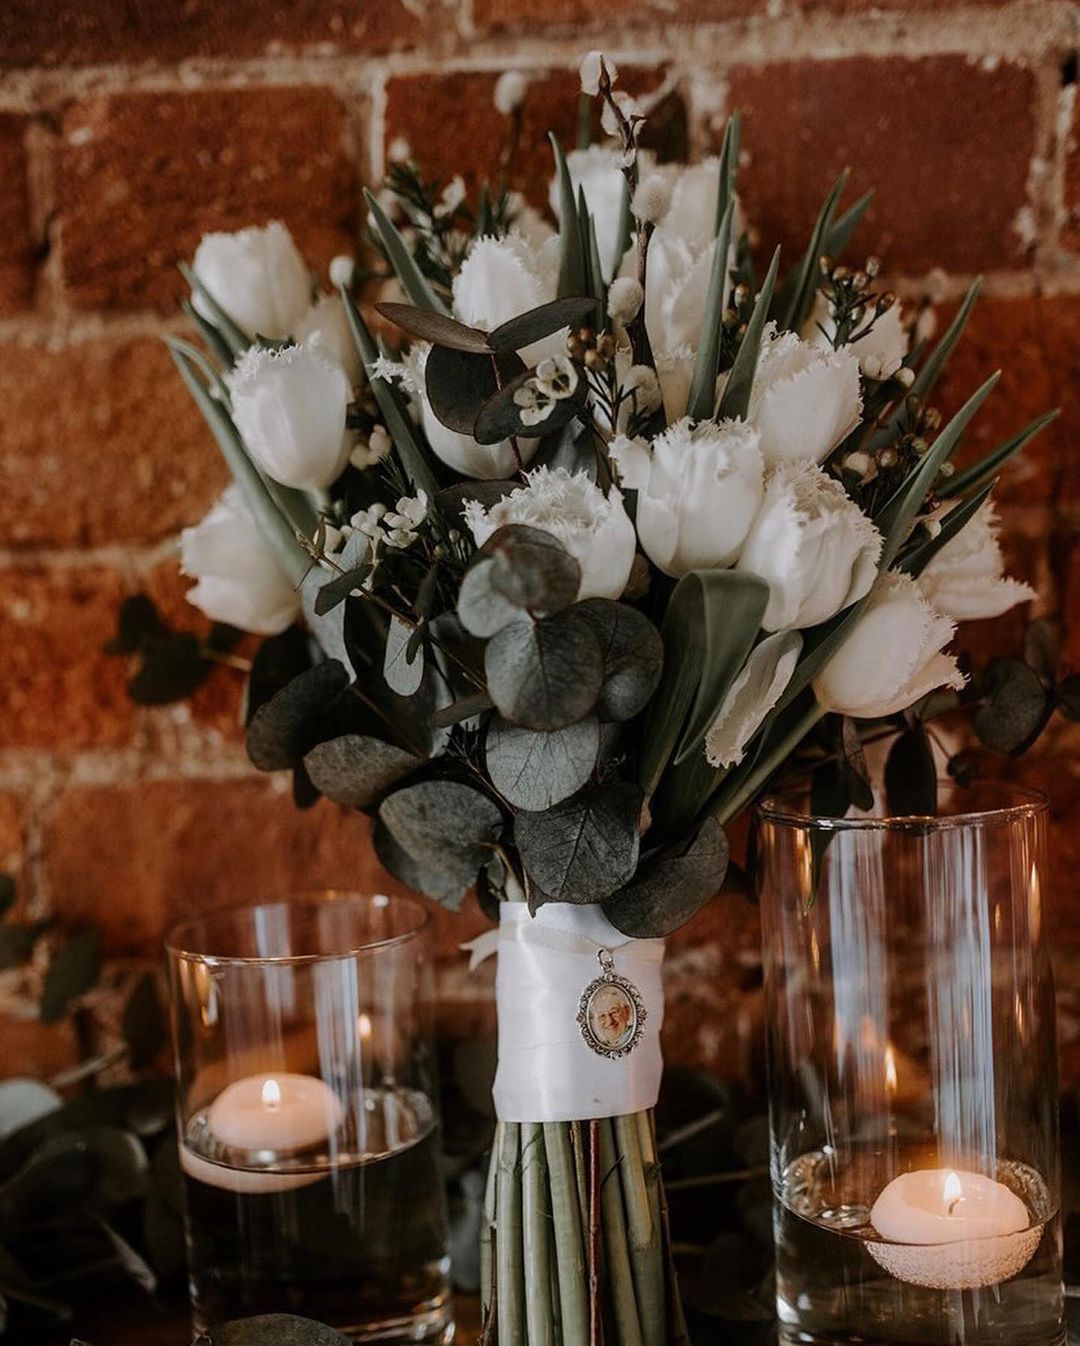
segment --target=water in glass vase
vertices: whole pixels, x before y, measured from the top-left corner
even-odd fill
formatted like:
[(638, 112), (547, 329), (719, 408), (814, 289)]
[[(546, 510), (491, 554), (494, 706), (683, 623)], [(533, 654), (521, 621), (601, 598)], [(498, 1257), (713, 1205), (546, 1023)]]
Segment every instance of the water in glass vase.
[(440, 1192), (438, 1132), (430, 1102), (419, 1092), (384, 1089), (367, 1093), (361, 1126), (346, 1126), (332, 1151), (258, 1164), (248, 1153), (243, 1164), (211, 1134), (204, 1110), (191, 1117), (181, 1150), (189, 1228), (188, 1248), (195, 1329), (231, 1319), (264, 1313), (291, 1313), (325, 1322), (355, 1341), (446, 1343), (452, 1339), (445, 1210), (432, 1193)]
[[(1010, 1232), (986, 1233), (987, 1226), (972, 1223), (970, 1240), (932, 1242), (883, 1239), (871, 1221), (871, 1207), (887, 1183), (883, 1151), (868, 1149), (842, 1155), (826, 1149), (805, 1153), (788, 1165), (776, 1187), (774, 1208), (779, 1336), (782, 1346), (841, 1346), (846, 1343), (865, 1343), (869, 1346), (1063, 1346), (1065, 1339), (1060, 1271), (1060, 1212), (1050, 1208), (1042, 1178), (1025, 1165), (1000, 1160), (994, 1173), (997, 1182), (1022, 1202), (1027, 1216), (1025, 1228), (1006, 1227)], [(935, 1171), (927, 1154), (914, 1148), (890, 1155), (890, 1173)], [(945, 1212), (956, 1197), (944, 1190)]]

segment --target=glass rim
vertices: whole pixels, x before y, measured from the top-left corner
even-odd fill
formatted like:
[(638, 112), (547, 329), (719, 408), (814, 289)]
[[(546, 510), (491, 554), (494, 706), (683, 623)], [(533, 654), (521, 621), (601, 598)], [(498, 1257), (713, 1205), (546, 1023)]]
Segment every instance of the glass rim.
[[(224, 904), (174, 922), (165, 933), (164, 946), (169, 957), (189, 962), (244, 966), (292, 966), (347, 959), (366, 953), (416, 940), (431, 924), (431, 911), (414, 896), (328, 889), (302, 892), (293, 901), (284, 898), (231, 905)], [(217, 953), (192, 947), (188, 937), (199, 926), (221, 918), (235, 917), (263, 910), (284, 909), (292, 911), (311, 910), (323, 907), (369, 906), (374, 903), (379, 906), (392, 905), (410, 910), (414, 918), (413, 927), (397, 934), (366, 940), (331, 952), (270, 956)]]
[[(981, 789), (997, 794), (1002, 801), (998, 806), (964, 810), (956, 813), (847, 817), (814, 814), (797, 806), (797, 801), (808, 796), (808, 789), (792, 789), (764, 796), (755, 806), (755, 815), (765, 821), (806, 830), (851, 831), (904, 831), (935, 832), (953, 830), (963, 827), (1004, 825), (1046, 814), (1050, 803), (1048, 796), (1037, 789), (994, 780), (976, 779), (964, 788)], [(957, 781), (948, 778), (937, 782), (939, 786), (957, 787)]]

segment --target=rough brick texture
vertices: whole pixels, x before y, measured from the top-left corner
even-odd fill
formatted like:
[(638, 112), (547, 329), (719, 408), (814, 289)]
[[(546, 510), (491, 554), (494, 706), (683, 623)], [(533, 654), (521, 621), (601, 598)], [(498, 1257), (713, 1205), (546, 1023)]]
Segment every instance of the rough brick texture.
[(76, 104), (65, 114), (59, 158), (58, 187), (63, 276), (71, 302), (82, 308), (173, 307), (183, 288), (175, 263), (191, 256), (203, 232), (285, 218), (305, 255), (324, 271), (331, 255), (355, 247), (356, 169), (347, 152), (345, 108), (328, 89), (276, 88), (164, 94), (144, 93), (109, 96)]
[(33, 291), (33, 253), (25, 144), (27, 121), (22, 116), (0, 113), (0, 316), (20, 311), (27, 306)]
[(728, 106), (745, 114), (745, 196), (750, 216), (770, 250), (778, 242), (791, 260), (799, 255), (830, 181), (845, 167), (850, 167), (849, 200), (873, 186), (876, 195), (859, 237), (863, 246), (877, 250), (893, 268), (921, 272), (937, 265), (962, 272), (1015, 265), (1021, 260), (1021, 240), (1017, 230), (1035, 145), (1036, 89), (1032, 71), (1010, 61), (983, 62), (952, 55), (913, 60), (898, 58), (854, 58), (736, 66), (729, 75)]
[(220, 456), (198, 412), (180, 382), (166, 348), (157, 337), (118, 342), (100, 337), (59, 349), (31, 344), (10, 344), (0, 349), (0, 535), (8, 545), (70, 547), (159, 540), (200, 517), (226, 479)]

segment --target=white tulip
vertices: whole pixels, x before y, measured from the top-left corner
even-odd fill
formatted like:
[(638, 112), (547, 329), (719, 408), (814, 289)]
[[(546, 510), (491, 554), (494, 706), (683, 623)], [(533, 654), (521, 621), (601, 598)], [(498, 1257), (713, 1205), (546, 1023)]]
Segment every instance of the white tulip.
[(234, 420), (251, 456), (270, 477), (283, 485), (318, 491), (330, 485), (342, 471), (351, 446), (346, 436), (346, 413), (351, 394), (347, 378), (339, 363), (316, 348), (298, 346), (272, 351), (252, 347), (242, 356), (227, 381), (232, 400)]
[[(583, 190), (588, 208), (594, 220), (599, 254), (605, 278), (613, 276), (618, 270), (623, 257), (622, 241), (624, 232), (626, 182), (621, 167), (621, 156), (617, 150), (597, 145), (592, 145), (585, 149), (575, 149), (565, 156), (575, 196)], [(549, 205), (558, 219), (560, 203), (560, 185), (557, 177), (552, 180), (549, 190)], [(643, 154), (639, 156), (643, 173), (652, 163), (652, 157)]]
[(273, 635), (285, 630), (300, 615), (300, 596), (288, 578), (279, 570), (272, 550), (263, 538), (238, 486), (231, 485), (198, 525), (183, 530), (180, 540), (182, 572), (198, 581), (185, 596), (211, 620), (227, 623), (240, 629), (262, 635)]
[[(251, 338), (259, 335), (274, 339), (288, 338), (311, 302), (311, 276), (286, 227), (277, 220), (262, 228), (246, 228), (233, 233), (216, 232), (203, 235), (192, 262), (193, 272), (215, 301)], [(212, 322), (214, 318), (205, 300), (196, 289), (192, 301), (196, 311)]]
[[(716, 232), (716, 215), (719, 190), (719, 158), (712, 157), (697, 164), (688, 166), (671, 166), (666, 169), (673, 177), (671, 206), (664, 220), (664, 228), (672, 234), (682, 239), (696, 256), (713, 243)], [(736, 198), (732, 227), (732, 239), (737, 240), (745, 230), (739, 204)]]
[(705, 746), (706, 755), (712, 766), (724, 768), (737, 764), (742, 760), (748, 743), (779, 699), (790, 681), (802, 649), (802, 639), (797, 632), (785, 631), (769, 635), (755, 647), (729, 689), (706, 737)]
[(527, 474), (527, 486), (515, 490), (486, 510), (478, 501), (467, 501), (464, 516), (479, 547), (501, 526), (521, 523), (551, 533), (578, 562), (581, 570), (578, 601), (593, 597), (618, 599), (626, 588), (636, 549), (634, 526), (625, 511), (620, 491), (612, 485), (607, 495), (583, 472), (571, 474), (564, 468), (539, 468)]
[(752, 427), (740, 421), (704, 421), (695, 426), (687, 417), (666, 428), (650, 445), (620, 436), (613, 441), (609, 450), (623, 485), (638, 492), (636, 522), (641, 545), (652, 561), (668, 575), (679, 576), (694, 569), (727, 567), (738, 557), (763, 495), (763, 469), (759, 433)]
[(751, 526), (736, 568), (758, 575), (769, 584), (770, 596), (761, 624), (765, 631), (815, 626), (866, 595), (874, 583), (882, 544), (881, 534), (839, 483), (809, 461), (784, 463), (767, 474), (763, 502)]
[(919, 577), (919, 587), (929, 602), (939, 611), (958, 621), (997, 617), (1016, 604), (1036, 598), (1035, 591), (1027, 584), (1004, 576), (1004, 562), (998, 537), (999, 521), (993, 504), (988, 500), (958, 534), (942, 547)]
[(932, 608), (913, 579), (897, 572), (882, 575), (850, 634), (814, 680), (814, 690), (820, 704), (828, 710), (862, 719), (878, 718), (904, 710), (932, 690), (945, 686), (959, 691), (965, 681), (954, 657), (941, 653), (954, 634), (955, 622)]
[[(869, 331), (855, 341), (849, 342), (842, 348), (857, 356), (863, 374), (876, 380), (891, 379), (900, 368), (908, 350), (909, 342), (900, 305), (895, 303), (875, 319)], [(813, 310), (803, 329), (803, 336), (812, 344), (820, 349), (831, 351), (836, 330), (835, 318), (830, 314), (828, 296), (818, 290)], [(859, 331), (867, 325), (865, 318), (858, 326)]]
[(319, 296), (297, 323), (293, 335), (297, 342), (321, 350), (334, 358), (342, 367), (351, 385), (354, 389), (361, 382), (362, 368), (360, 354), (350, 328), (343, 303), (337, 295), (324, 294)]
[[(555, 238), (539, 248), (531, 245), (523, 235), (511, 234), (502, 238), (482, 237), (474, 243), (453, 282), (453, 308), (458, 320), (487, 331), (556, 298), (558, 277), (558, 244)], [(527, 364), (534, 365), (544, 357), (565, 352), (565, 333), (564, 329), (523, 349), (520, 353)]]
[(751, 392), (748, 420), (760, 430), (762, 450), (767, 466), (799, 459), (822, 461), (858, 423), (861, 412), (858, 360), (845, 348), (828, 354), (790, 332), (777, 333), (775, 322), (766, 325)]

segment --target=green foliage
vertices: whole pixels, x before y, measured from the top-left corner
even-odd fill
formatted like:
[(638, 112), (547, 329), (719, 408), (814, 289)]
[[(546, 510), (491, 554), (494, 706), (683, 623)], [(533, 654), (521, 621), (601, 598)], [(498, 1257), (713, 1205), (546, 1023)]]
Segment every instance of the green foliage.
[(659, 685), (664, 661), (664, 645), (658, 630), (640, 611), (626, 604), (594, 597), (575, 606), (574, 612), (589, 624), (599, 644), (603, 661), (603, 683), (595, 709), (601, 721), (628, 721), (643, 711)]
[(63, 1017), (72, 1002), (92, 988), (97, 983), (101, 968), (101, 955), (100, 938), (96, 930), (91, 929), (70, 935), (58, 948), (52, 959), (43, 984), (40, 1011), (42, 1022), (53, 1023)]
[(495, 634), (485, 649), (485, 675), (488, 693), (502, 716), (513, 723), (529, 729), (548, 731), (562, 728), (584, 718), (595, 707), (605, 679), (602, 650), (589, 622), (572, 608), (542, 621), (514, 620)]
[(629, 882), (636, 870), (639, 851), (638, 821), (642, 800), (640, 789), (627, 782), (613, 780), (600, 784), (593, 784), (542, 812), (520, 812), (515, 821), (514, 836), (529, 882), (530, 905), (534, 908), (548, 901), (587, 903), (602, 901)]
[(485, 749), (486, 766), (493, 785), (512, 807), (533, 811), (547, 809), (581, 789), (589, 779), (597, 762), (600, 746), (600, 729), (596, 717), (590, 714), (578, 722), (550, 732), (543, 732), (519, 727), (496, 716), (491, 719), (487, 731)]
[(821, 206), (802, 259), (790, 282), (779, 294), (775, 315), (781, 330), (800, 331), (812, 308), (817, 288), (821, 257), (827, 252), (826, 242), (833, 228), (837, 209), (847, 183), (849, 172), (845, 169), (839, 176)]
[[(691, 419), (700, 421), (712, 416), (716, 407), (716, 383), (720, 368), (722, 321), (729, 290), (729, 252), (735, 203), (730, 199), (719, 223), (714, 246), (710, 278), (687, 410)], [(721, 185), (724, 181), (724, 171), (721, 167)], [(725, 131), (725, 145), (729, 137)]]
[(296, 676), (256, 710), (248, 724), (246, 742), (249, 758), (259, 770), (272, 771), (293, 767), (319, 739), (318, 729), (327, 712), (327, 703), (332, 703), (344, 693), (349, 683), (348, 674), (339, 661), (327, 660)]
[(501, 811), (487, 796), (470, 786), (451, 780), (429, 779), (389, 793), (378, 809), (378, 825), (374, 835), (376, 850), (385, 866), (404, 882), (455, 910), (489, 858), (503, 826)]
[(437, 314), (446, 314), (446, 307), (434, 293), (395, 226), (383, 210), (375, 196), (365, 189), (365, 199), (368, 210), (380, 237), (387, 256), (400, 283), (413, 304)]
[(251, 1317), (215, 1326), (197, 1337), (194, 1346), (347, 1346), (347, 1339), (333, 1329), (308, 1319), (286, 1314), (269, 1314)]
[(762, 338), (778, 270), (780, 251), (778, 247), (774, 253), (764, 281), (755, 301), (752, 314), (740, 343), (733, 365), (727, 377), (716, 414), (718, 419), (746, 418), (748, 411)]
[(523, 419), (523, 409), (514, 399), (519, 390), (535, 376), (534, 371), (526, 369), (502, 385), (499, 390), (485, 402), (478, 415), (473, 430), (474, 437), (482, 444), (494, 444), (515, 436), (530, 437), (553, 434), (574, 420), (584, 408), (588, 395), (588, 383), (579, 367), (577, 382), (572, 394), (554, 402), (543, 420), (532, 425)]
[(128, 693), (136, 703), (146, 705), (165, 704), (190, 697), (204, 682), (214, 668), (217, 656), (227, 653), (241, 636), (240, 632), (223, 624), (215, 624), (205, 642), (188, 631), (175, 631), (166, 623), (149, 597), (140, 593), (126, 599), (119, 610), (117, 633), (104, 647), (106, 654), (139, 656), (139, 666), (128, 684)]
[(617, 929), (634, 938), (663, 938), (684, 924), (716, 895), (723, 883), (728, 862), (728, 844), (723, 828), (716, 818), (707, 818), (697, 833), (685, 842), (644, 856), (634, 878), (602, 903), (603, 912)]
[(1011, 755), (1019, 755), (1033, 742), (1049, 718), (1054, 706), (1052, 691), (1044, 683), (1036, 671), (1018, 659), (1001, 657), (993, 660), (980, 680), (979, 687), (982, 703), (975, 715), (975, 728), (981, 742), (992, 750)]
[(884, 776), (885, 794), (888, 811), (895, 816), (933, 816), (937, 810), (937, 772), (926, 730), (917, 720), (912, 719), (891, 746), (886, 763)]
[(422, 760), (392, 744), (361, 734), (348, 734), (316, 744), (304, 757), (304, 766), (315, 787), (328, 798), (341, 805), (353, 808), (367, 808), (372, 806), (390, 789), (422, 765)]

